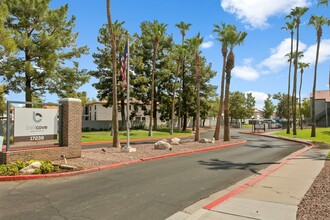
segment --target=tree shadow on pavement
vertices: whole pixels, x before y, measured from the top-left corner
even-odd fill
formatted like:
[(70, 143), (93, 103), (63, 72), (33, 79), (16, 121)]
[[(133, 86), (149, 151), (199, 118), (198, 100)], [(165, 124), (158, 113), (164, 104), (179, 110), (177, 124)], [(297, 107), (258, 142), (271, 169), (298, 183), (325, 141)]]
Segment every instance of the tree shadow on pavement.
[(198, 161), (199, 164), (204, 166), (208, 166), (210, 170), (229, 170), (234, 169), (243, 170), (247, 170), (255, 174), (261, 175), (260, 174), (257, 170), (260, 170), (265, 167), (265, 165), (279, 164), (278, 162), (274, 162), (254, 163), (235, 163), (230, 161), (226, 161), (217, 159), (212, 159), (209, 161)]

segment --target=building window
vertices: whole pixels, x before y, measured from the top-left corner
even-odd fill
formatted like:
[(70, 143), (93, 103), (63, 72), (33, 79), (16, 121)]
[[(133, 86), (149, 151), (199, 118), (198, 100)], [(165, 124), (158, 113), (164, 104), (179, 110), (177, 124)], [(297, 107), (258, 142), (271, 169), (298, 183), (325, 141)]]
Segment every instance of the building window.
[(118, 112), (121, 112), (121, 108), (122, 107), (118, 106)]
[(129, 107), (130, 112), (132, 108), (130, 104)]
[(144, 110), (146, 110), (146, 106), (142, 105), (141, 109)]
[(142, 121), (145, 121), (146, 119), (146, 117), (142, 117)]
[(94, 107), (94, 110), (96, 110), (97, 106), (96, 108), (96, 104)]

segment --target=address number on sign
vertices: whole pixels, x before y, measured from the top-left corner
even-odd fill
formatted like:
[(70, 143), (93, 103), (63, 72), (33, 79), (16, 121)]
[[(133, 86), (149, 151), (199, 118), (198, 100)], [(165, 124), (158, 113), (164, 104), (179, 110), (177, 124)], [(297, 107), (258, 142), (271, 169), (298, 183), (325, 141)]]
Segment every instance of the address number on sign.
[(30, 141), (38, 141), (43, 140), (46, 138), (43, 136), (30, 136)]

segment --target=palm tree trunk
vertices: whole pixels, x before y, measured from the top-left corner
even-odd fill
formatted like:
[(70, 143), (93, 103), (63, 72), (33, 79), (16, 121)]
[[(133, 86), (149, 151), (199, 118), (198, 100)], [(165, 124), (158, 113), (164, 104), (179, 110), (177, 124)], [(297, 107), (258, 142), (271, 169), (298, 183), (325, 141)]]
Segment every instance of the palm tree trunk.
[(299, 89), (299, 107), (300, 123), (300, 129), (303, 130), (303, 122), (302, 118), (301, 103), (301, 92), (302, 84), (303, 70), (301, 72), (300, 84)]
[(319, 55), (319, 50), (320, 46), (321, 36), (318, 35), (317, 38), (317, 43), (316, 58), (314, 70), (314, 75), (313, 88), (312, 101), (311, 106), (312, 104), (312, 122), (311, 137), (316, 137), (316, 123), (315, 106), (315, 94), (316, 88), (317, 74), (317, 70)]
[(230, 137), (229, 120), (229, 100), (230, 86), (231, 74), (228, 72), (227, 71), (226, 78), (225, 92), (224, 105), (224, 141), (230, 141)]
[(153, 59), (152, 74), (151, 97), (151, 101), (150, 116), (149, 127), (149, 131), (148, 136), (152, 136), (153, 119), (154, 115), (154, 102), (155, 84), (155, 69), (156, 61), (157, 45), (158, 47), (157, 43), (154, 43)]
[(291, 33), (291, 42), (290, 59), (289, 69), (288, 80), (288, 91), (287, 95), (288, 93), (287, 100), (288, 98), (287, 103), (287, 129), (286, 133), (289, 134), (290, 134), (290, 117), (291, 119), (290, 110), (290, 93), (291, 77), (292, 62), (293, 46), (293, 34), (294, 34), (292, 30)]
[(173, 87), (172, 101), (171, 116), (171, 121), (170, 132), (171, 136), (173, 133), (174, 123), (174, 119), (175, 103), (175, 97), (176, 85), (178, 80), (179, 66), (178, 64), (177, 68), (176, 73), (177, 71), (176, 76), (176, 77)]
[[(219, 111), (218, 113), (216, 126), (214, 136), (215, 140), (219, 140), (220, 138), (220, 130), (222, 118), (223, 106), (224, 91), (225, 75), (226, 55), (227, 53), (223, 53), (223, 65), (222, 72), (221, 83), (220, 100)], [(222, 47), (226, 47), (227, 46), (223, 44)]]
[(119, 148), (120, 146), (119, 134), (118, 127), (118, 119), (117, 98), (117, 81), (116, 76), (117, 72), (116, 51), (116, 37), (114, 32), (113, 31), (112, 23), (111, 19), (110, 0), (107, 0), (107, 16), (109, 32), (111, 36), (111, 50), (112, 54), (113, 70), (112, 85), (113, 83), (113, 106), (112, 111), (113, 109), (112, 115), (113, 113), (112, 117), (113, 143), (113, 147)]
[(197, 101), (196, 121), (196, 128), (195, 137), (195, 141), (199, 141), (200, 137), (200, 129), (199, 131), (200, 123), (200, 89), (201, 73), (200, 60), (199, 55), (197, 55), (196, 60), (196, 75), (197, 83), (196, 87), (197, 91), (197, 98), (196, 103)]
[(297, 79), (298, 61), (299, 43), (299, 22), (297, 22), (297, 32), (296, 47), (296, 51), (294, 63), (294, 71), (293, 88), (293, 98), (292, 96), (293, 102), (293, 135), (297, 135), (296, 126), (296, 115), (297, 97), (296, 92), (297, 88), (296, 83), (297, 85)]

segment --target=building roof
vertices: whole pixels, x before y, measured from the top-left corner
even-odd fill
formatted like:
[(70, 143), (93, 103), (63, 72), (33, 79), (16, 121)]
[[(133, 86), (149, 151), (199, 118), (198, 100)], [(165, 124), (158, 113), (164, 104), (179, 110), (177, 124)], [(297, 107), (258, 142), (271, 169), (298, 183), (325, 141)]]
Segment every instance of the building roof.
[[(107, 100), (103, 99), (104, 100), (88, 103), (84, 104), (87, 105), (91, 105), (100, 104), (105, 105), (107, 102)], [(145, 104), (141, 101), (134, 98), (129, 99), (131, 100), (130, 103), (133, 104), (138, 104), (142, 105)], [(120, 100), (116, 103), (120, 104), (121, 102)], [(124, 103), (126, 104), (127, 102), (125, 99)]]
[[(318, 90), (320, 91), (316, 91), (315, 94), (315, 100), (325, 100), (326, 102), (330, 102), (330, 90)], [(310, 95), (311, 99), (312, 97), (312, 92)]]

